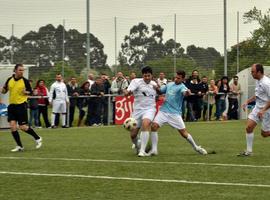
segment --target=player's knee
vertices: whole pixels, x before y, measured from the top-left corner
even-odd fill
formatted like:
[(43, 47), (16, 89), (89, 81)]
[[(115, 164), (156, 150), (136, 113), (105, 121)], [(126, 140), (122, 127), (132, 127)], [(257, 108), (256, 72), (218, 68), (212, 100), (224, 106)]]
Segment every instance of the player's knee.
[(249, 133), (253, 132), (253, 127), (249, 126), (246, 126), (246, 132)]
[(159, 126), (157, 123), (153, 123), (151, 126), (151, 131), (155, 131), (154, 132), (158, 130)]
[(20, 124), (19, 129), (23, 131), (26, 131), (30, 128), (26, 125), (21, 125)]

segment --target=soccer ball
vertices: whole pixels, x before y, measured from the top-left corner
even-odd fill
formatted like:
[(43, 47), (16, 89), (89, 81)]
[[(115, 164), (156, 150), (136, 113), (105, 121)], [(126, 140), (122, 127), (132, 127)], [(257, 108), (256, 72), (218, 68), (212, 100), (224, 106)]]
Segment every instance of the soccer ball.
[(130, 131), (136, 128), (137, 127), (137, 123), (136, 119), (132, 118), (128, 118), (124, 121), (123, 126), (126, 130)]

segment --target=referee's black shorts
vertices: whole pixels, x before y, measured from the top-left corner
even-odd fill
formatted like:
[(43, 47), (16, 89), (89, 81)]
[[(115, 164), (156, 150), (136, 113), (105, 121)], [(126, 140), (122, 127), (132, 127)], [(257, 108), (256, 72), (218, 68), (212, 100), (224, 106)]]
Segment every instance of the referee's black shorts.
[(8, 107), (8, 122), (13, 121), (17, 121), (19, 125), (23, 125), (28, 124), (28, 117), (27, 106), (27, 102), (20, 104), (10, 104)]

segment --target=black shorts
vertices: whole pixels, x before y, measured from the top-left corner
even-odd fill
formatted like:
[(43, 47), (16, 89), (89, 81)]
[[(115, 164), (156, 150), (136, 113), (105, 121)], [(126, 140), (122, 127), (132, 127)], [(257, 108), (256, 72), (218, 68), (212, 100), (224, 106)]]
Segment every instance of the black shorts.
[(27, 103), (24, 103), (20, 104), (10, 104), (8, 107), (8, 122), (13, 121), (17, 121), (19, 125), (23, 125), (28, 124), (28, 116), (27, 107)]

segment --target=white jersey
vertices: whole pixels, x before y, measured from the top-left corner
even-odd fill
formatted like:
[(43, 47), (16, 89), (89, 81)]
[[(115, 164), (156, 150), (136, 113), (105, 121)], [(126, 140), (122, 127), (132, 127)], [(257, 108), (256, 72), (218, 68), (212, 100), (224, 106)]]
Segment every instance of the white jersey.
[(127, 89), (129, 91), (133, 92), (134, 98), (134, 110), (138, 110), (155, 109), (156, 104), (155, 99), (157, 93), (156, 92), (156, 88), (155, 90), (154, 86), (156, 87), (157, 86), (156, 82), (152, 81), (148, 84), (141, 78), (135, 78), (137, 79), (133, 79)]
[(64, 84), (66, 83), (56, 81), (56, 82), (53, 83), (50, 88), (49, 97), (49, 102), (52, 102), (52, 100), (69, 102), (68, 94), (66, 85)]
[(266, 77), (268, 76), (263, 76), (263, 78), (259, 80), (256, 80), (255, 94), (256, 98), (256, 107), (260, 109), (264, 107), (269, 100), (270, 102), (270, 78)]

